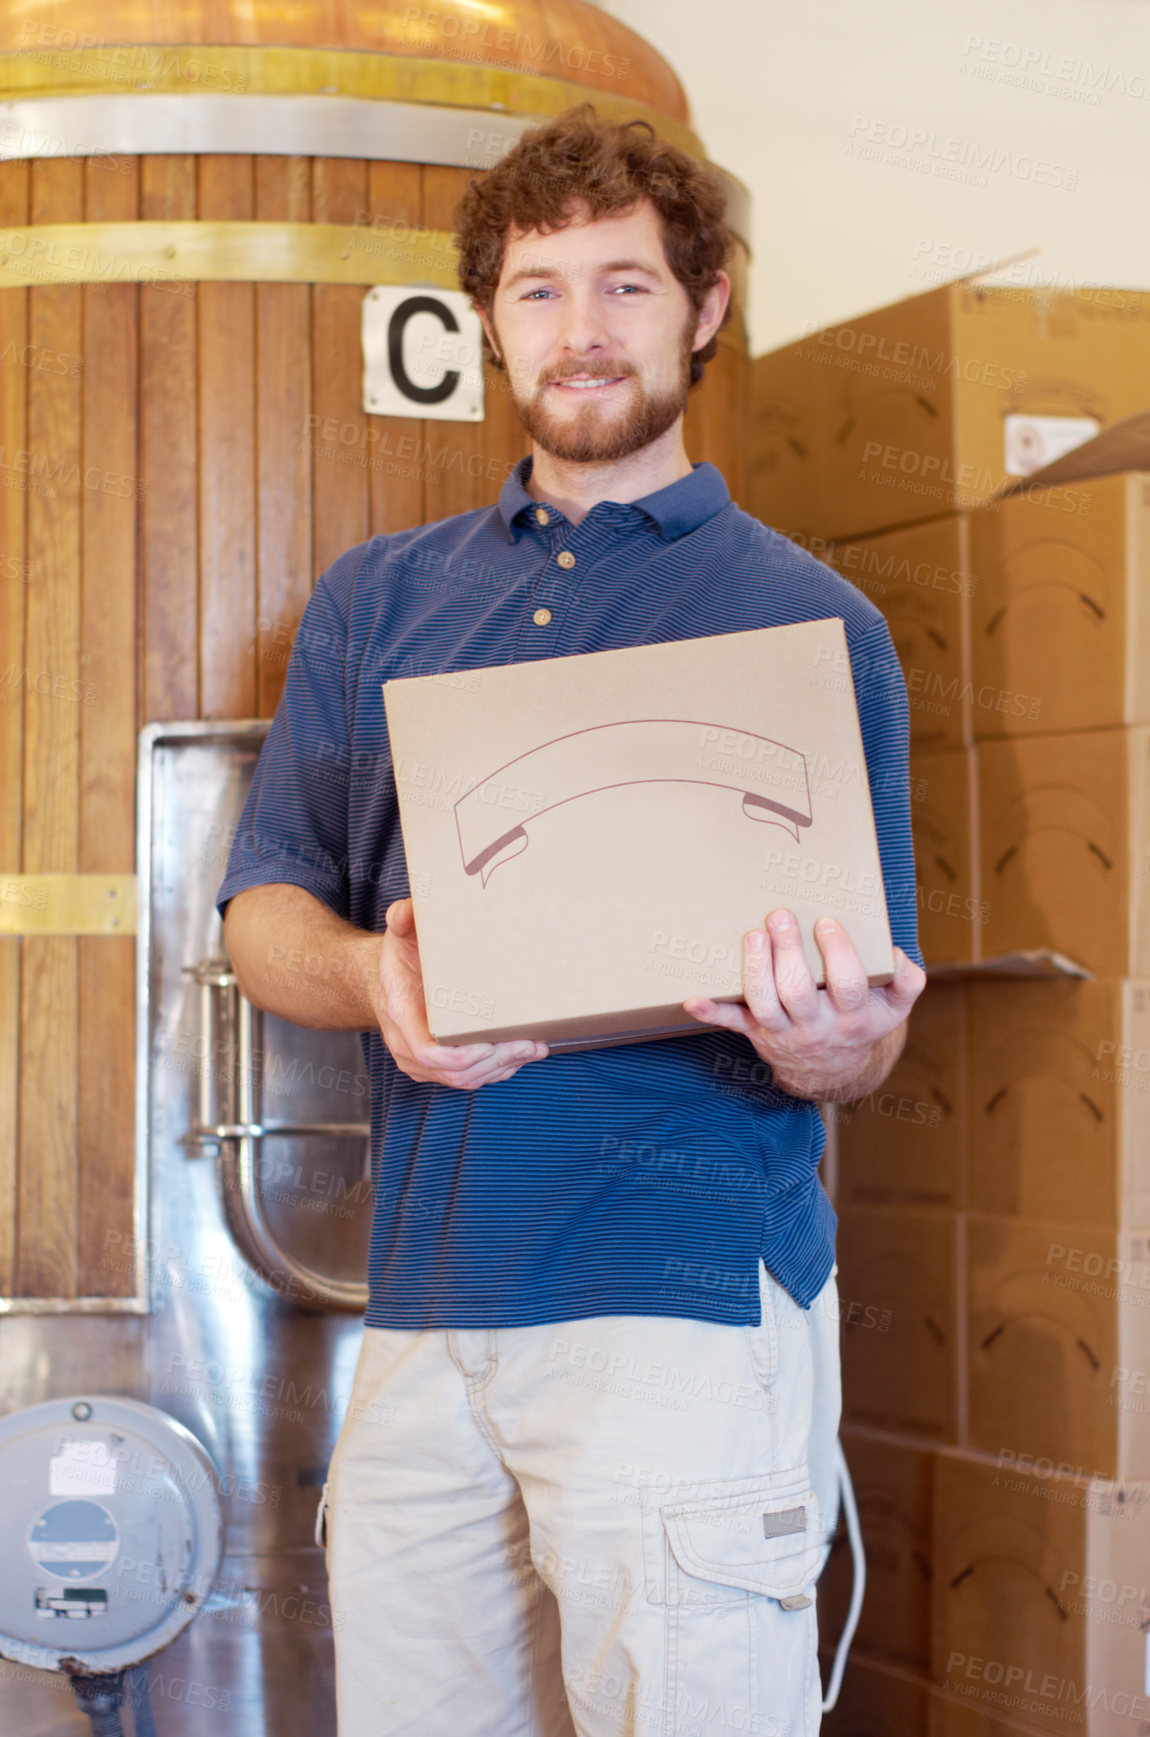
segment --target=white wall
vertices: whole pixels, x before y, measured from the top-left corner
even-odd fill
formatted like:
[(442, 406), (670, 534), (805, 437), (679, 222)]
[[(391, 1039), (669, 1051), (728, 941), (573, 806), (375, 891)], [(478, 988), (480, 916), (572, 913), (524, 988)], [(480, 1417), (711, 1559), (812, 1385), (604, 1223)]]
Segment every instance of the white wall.
[(707, 154), (748, 184), (753, 201), (750, 349), (755, 356), (821, 324), (899, 299), (984, 264), (1039, 246), (1043, 252), (1009, 274), (1016, 283), (1088, 283), (1150, 289), (1150, 0), (824, 0), (604, 0), (603, 8), (637, 31), (669, 60), (685, 86)]

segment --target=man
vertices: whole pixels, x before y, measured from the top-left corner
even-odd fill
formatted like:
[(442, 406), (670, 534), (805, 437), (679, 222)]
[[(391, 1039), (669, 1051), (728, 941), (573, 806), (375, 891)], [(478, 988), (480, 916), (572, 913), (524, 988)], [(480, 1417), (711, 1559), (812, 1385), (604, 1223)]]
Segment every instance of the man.
[[(722, 181), (637, 125), (608, 126), (586, 105), (532, 132), (465, 195), (458, 214), (463, 282), (534, 443), (492, 507), (373, 540), (343, 555), (318, 582), (296, 638), (283, 699), (263, 751), (219, 901), (238, 981), (256, 1004), (306, 1026), (363, 1031), (371, 1078), (374, 1217), (365, 1336), (325, 1495), (340, 1737), (617, 1737), (644, 1729), (673, 1737), (732, 1732), (809, 1737), (821, 1717), (812, 1584), (821, 1563), (839, 1406), (832, 1211), (815, 1174), (824, 1139), (816, 1101), (856, 1099), (877, 1088), (899, 1054), (910, 1008), (925, 982), (917, 941), (908, 815), (906, 690), (880, 613), (851, 585), (736, 508), (715, 468), (686, 459), (683, 408), (729, 310)], [(698, 1035), (553, 1055), (535, 1041), (438, 1047), (428, 1029), (380, 686), (405, 666), (452, 671), (834, 616), (846, 621), (896, 951), (894, 983), (870, 990), (846, 932), (819, 924), (828, 987), (815, 989), (791, 914), (778, 909), (744, 939), (745, 1007), (688, 999)], [(286, 981), (269, 960), (294, 946), (323, 967)]]

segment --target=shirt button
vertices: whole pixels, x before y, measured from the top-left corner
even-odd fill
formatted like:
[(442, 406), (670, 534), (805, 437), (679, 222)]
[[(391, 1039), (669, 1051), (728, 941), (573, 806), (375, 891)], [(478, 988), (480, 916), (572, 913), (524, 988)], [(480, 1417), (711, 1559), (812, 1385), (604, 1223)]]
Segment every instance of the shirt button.
[(576, 557), (571, 551), (566, 549), (559, 552), (556, 558), (559, 565), (566, 569), (572, 568), (576, 562)]
[(550, 522), (548, 513), (542, 507), (535, 509), (535, 517), (537, 522), (541, 525), (546, 525)]
[(546, 625), (551, 619), (551, 611), (545, 607), (540, 607), (534, 612), (533, 621), (538, 625)]

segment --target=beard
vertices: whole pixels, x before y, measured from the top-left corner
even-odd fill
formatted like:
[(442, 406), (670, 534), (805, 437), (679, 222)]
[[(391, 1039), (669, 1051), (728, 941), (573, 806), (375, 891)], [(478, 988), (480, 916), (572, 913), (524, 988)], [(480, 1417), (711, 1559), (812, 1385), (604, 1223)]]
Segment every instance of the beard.
[(598, 463), (618, 461), (650, 444), (668, 430), (686, 409), (697, 317), (690, 316), (681, 335), (676, 383), (657, 392), (646, 392), (633, 366), (592, 363), (571, 367), (568, 372), (609, 379), (621, 375), (634, 381), (623, 408), (608, 411), (596, 401), (579, 406), (574, 417), (558, 415), (545, 405), (546, 382), (527, 397), (521, 397), (511, 385), (514, 401), (525, 430), (541, 449), (557, 459), (575, 463)]

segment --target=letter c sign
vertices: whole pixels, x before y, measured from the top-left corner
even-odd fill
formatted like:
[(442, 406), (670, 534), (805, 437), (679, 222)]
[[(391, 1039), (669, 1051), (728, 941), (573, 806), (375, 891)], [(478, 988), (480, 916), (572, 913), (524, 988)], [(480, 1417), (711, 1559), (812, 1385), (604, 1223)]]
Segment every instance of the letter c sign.
[(461, 292), (414, 286), (378, 285), (367, 292), (363, 304), (362, 327), (363, 361), (363, 408), (371, 414), (465, 421), (483, 421), (482, 326), (467, 297)]

